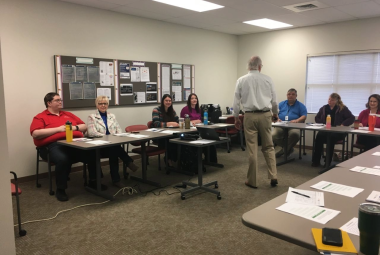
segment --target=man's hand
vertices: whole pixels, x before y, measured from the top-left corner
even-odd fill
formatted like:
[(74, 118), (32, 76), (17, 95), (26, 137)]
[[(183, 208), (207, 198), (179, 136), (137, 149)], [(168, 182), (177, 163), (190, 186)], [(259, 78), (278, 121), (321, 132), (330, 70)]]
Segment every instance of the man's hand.
[(298, 119), (294, 119), (296, 120), (292, 120), (289, 122), (294, 123), (298, 123), (299, 122)]
[(235, 128), (239, 130), (241, 129), (242, 124), (239, 118), (235, 118)]
[(278, 118), (278, 114), (273, 114), (272, 116), (272, 120), (273, 122), (282, 121)]

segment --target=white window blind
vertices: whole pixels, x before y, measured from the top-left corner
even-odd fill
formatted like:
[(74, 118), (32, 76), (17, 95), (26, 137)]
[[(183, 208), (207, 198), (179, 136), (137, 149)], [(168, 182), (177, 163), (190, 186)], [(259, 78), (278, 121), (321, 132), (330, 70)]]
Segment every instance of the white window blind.
[(333, 55), (308, 57), (307, 66), (306, 93), (306, 105), (309, 113), (317, 113), (321, 107), (327, 103), (329, 95), (334, 92), (340, 95), (344, 104), (348, 107), (355, 116), (358, 116), (361, 111), (365, 109), (365, 105), (368, 101), (368, 97), (372, 94), (380, 94), (380, 53), (376, 52), (374, 53), (348, 54), (340, 55)]

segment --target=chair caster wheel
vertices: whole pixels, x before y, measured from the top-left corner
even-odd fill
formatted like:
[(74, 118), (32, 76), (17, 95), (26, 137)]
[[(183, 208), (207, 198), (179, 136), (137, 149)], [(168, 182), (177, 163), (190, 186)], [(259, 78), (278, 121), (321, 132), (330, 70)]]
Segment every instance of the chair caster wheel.
[(215, 184), (215, 189), (218, 189), (218, 184)]
[(25, 236), (27, 232), (25, 230), (21, 230), (20, 232), (19, 230), (19, 235), (21, 236)]
[(56, 193), (54, 191), (50, 191), (49, 194), (50, 195), (52, 196)]
[(37, 184), (36, 187), (39, 188), (41, 187), (41, 184)]
[(242, 151), (244, 151), (246, 150), (242, 148)]
[(187, 198), (185, 196), (181, 196), (181, 199), (184, 200)]
[(230, 153), (230, 150), (226, 151), (229, 153)]
[(219, 194), (217, 197), (218, 200), (221, 200), (221, 196)]

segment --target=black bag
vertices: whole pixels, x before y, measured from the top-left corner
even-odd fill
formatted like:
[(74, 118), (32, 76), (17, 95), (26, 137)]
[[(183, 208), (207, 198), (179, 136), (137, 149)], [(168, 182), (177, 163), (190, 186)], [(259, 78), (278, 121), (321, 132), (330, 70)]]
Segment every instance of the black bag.
[(181, 146), (181, 154), (180, 159), (181, 165), (181, 169), (185, 171), (191, 172), (198, 173), (198, 151), (196, 147), (186, 146)]

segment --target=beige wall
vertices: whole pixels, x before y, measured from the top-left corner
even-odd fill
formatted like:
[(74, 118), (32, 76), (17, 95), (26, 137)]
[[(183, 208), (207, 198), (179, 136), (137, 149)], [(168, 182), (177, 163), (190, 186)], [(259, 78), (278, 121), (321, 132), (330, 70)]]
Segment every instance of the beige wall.
[[(246, 73), (246, 63), (249, 57), (253, 55), (259, 55), (262, 59), (264, 65), (262, 72), (272, 77), (275, 84), (278, 101), (286, 100), (286, 93), (289, 88), (293, 87), (297, 89), (298, 93), (298, 98), (301, 102), (305, 102), (306, 61), (307, 54), (312, 54), (328, 52), (347, 51), (374, 49), (380, 49), (380, 33), (378, 33), (380, 25), (380, 18), (373, 18), (371, 19), (359, 20), (323, 25), (294, 29), (239, 36), (238, 39), (238, 77)], [(314, 114), (310, 114), (307, 119), (307, 122), (314, 122)], [(307, 145), (312, 145), (311, 135), (307, 135)], [(321, 102), (321, 106), (327, 103), (327, 97), (325, 102)]]
[[(0, 32), (2, 36), (4, 83), (10, 160), (11, 168), (18, 172), (20, 177), (35, 174), (35, 148), (28, 130), (33, 117), (44, 109), (43, 98), (46, 93), (55, 90), (54, 68), (53, 55), (60, 55), (94, 57), (191, 64), (195, 65), (196, 82), (196, 91), (202, 103), (218, 103), (223, 106), (231, 105), (233, 91), (236, 78), (237, 54), (237, 36), (181, 26), (82, 6), (64, 2), (45, 0), (2, 0), (0, 4)], [(133, 124), (145, 124), (151, 117), (152, 106), (132, 107), (112, 108), (108, 111), (115, 113), (122, 127)], [(85, 121), (93, 109), (71, 110)], [(174, 105), (178, 113), (184, 104)]]
[(0, 42), (0, 131), (0, 160), (1, 164), (0, 177), (0, 208), (2, 208), (0, 211), (0, 253), (3, 254), (10, 254), (8, 255), (16, 254), (15, 249), (13, 218), (12, 203), (10, 191), (10, 168), (9, 161), (8, 144), (6, 124), (6, 118), (4, 96), (4, 91), (2, 69), (1, 44), (1, 39)]

